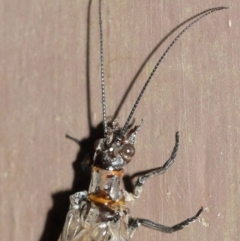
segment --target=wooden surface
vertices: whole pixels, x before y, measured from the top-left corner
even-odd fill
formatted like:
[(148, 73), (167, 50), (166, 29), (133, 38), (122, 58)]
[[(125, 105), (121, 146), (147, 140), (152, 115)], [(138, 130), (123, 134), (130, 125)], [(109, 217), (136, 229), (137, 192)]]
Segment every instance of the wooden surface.
[[(118, 114), (120, 123), (123, 124), (147, 77), (166, 47), (182, 28), (177, 28), (181, 23), (207, 9), (223, 5), (231, 9), (215, 13), (202, 20), (188, 31), (172, 49), (155, 75), (134, 116), (137, 124), (143, 117), (144, 123), (137, 140), (135, 157), (126, 169), (127, 175), (160, 166), (168, 159), (174, 144), (175, 131), (180, 130), (180, 148), (175, 163), (165, 175), (152, 179), (146, 184), (141, 198), (130, 206), (132, 216), (145, 218), (167, 225), (173, 225), (195, 214), (202, 205), (205, 209), (200, 220), (183, 230), (173, 234), (166, 234), (140, 227), (132, 240), (197, 241), (232, 241), (239, 240), (240, 232), (240, 192), (239, 188), (240, 176), (240, 71), (239, 22), (240, 0), (202, 1), (186, 0), (176, 1), (142, 0), (103, 0), (104, 40), (107, 111), (107, 116), (113, 116), (131, 82), (136, 79)], [(0, 67), (1, 71), (0, 118), (1, 128), (0, 132), (1, 182), (0, 189), (1, 219), (0, 226), (1, 240), (22, 241), (57, 241), (68, 207), (68, 196), (74, 192), (86, 188), (89, 178), (82, 173), (80, 161), (86, 159), (98, 134), (96, 126), (102, 121), (101, 107), (99, 61), (98, 6), (97, 0), (19, 1), (0, 0), (1, 17), (0, 24)], [(66, 133), (80, 140), (82, 147), (65, 137)], [(158, 44), (159, 48), (150, 55)]]

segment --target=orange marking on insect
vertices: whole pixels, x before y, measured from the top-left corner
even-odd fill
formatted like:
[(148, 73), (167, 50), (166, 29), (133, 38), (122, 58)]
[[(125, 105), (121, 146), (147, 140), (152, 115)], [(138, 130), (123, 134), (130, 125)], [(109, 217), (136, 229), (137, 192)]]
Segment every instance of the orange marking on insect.
[(116, 207), (125, 206), (125, 200), (123, 199), (117, 200), (113, 200), (108, 194), (108, 193), (102, 190), (100, 190), (96, 192), (88, 195), (88, 199), (93, 202), (98, 204), (102, 204), (111, 207)]

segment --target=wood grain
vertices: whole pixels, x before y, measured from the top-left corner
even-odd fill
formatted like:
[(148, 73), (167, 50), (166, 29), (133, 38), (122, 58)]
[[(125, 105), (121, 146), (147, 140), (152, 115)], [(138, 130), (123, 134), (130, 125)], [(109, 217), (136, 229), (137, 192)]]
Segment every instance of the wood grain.
[[(238, 0), (222, 1), (194, 0), (171, 1), (103, 0), (105, 67), (107, 106), (107, 113), (109, 117), (114, 115), (124, 95), (128, 89), (130, 93), (125, 98), (118, 114), (120, 123), (123, 124), (140, 90), (149, 74), (166, 47), (182, 28), (175, 28), (186, 20), (207, 9), (221, 5), (230, 7), (231, 9), (215, 13), (202, 20), (187, 32), (172, 49), (155, 75), (135, 114), (136, 123), (144, 119), (144, 124), (138, 136), (135, 157), (126, 169), (127, 176), (162, 165), (168, 158), (174, 144), (175, 131), (180, 130), (180, 149), (175, 163), (165, 175), (150, 180), (146, 185), (141, 198), (130, 207), (132, 216), (146, 218), (167, 225), (173, 225), (195, 214), (202, 205), (206, 210), (199, 221), (183, 230), (170, 235), (142, 228), (137, 231), (133, 240), (195, 241), (210, 240), (238, 240), (240, 235), (239, 211), (240, 195), (240, 150), (240, 71), (239, 18), (240, 4)], [(98, 1), (81, 0), (55, 1), (14, 1), (0, 0), (1, 17), (0, 24), (1, 113), (0, 118), (1, 128), (0, 133), (1, 181), (0, 190), (1, 210), (0, 227), (2, 240), (57, 241), (68, 207), (68, 195), (87, 186), (88, 178), (81, 170), (80, 160), (87, 160), (94, 141), (99, 134), (98, 124), (102, 121), (99, 62)], [(81, 147), (65, 137), (66, 133), (80, 140)], [(136, 80), (129, 90), (129, 85), (135, 78)], [(148, 59), (154, 48), (159, 46)]]

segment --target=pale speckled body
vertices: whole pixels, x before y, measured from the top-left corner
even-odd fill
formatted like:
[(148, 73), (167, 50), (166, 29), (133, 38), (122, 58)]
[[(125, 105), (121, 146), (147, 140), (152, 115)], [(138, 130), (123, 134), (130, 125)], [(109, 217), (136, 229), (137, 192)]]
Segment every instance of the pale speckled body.
[[(79, 202), (78, 204), (72, 204), (68, 213), (63, 231), (59, 241), (127, 241), (131, 238), (128, 232), (128, 214), (124, 211), (118, 211), (121, 217), (118, 221), (110, 220), (106, 220), (102, 219), (102, 215), (107, 215), (109, 212), (104, 213), (104, 211), (91, 202), (87, 201), (85, 192), (81, 192), (75, 194), (70, 198), (72, 203), (73, 200)], [(76, 196), (80, 196), (83, 197), (77, 200)]]
[[(92, 169), (92, 180), (89, 188), (89, 192), (84, 191), (76, 193), (70, 197), (70, 208), (68, 213), (66, 219), (63, 231), (58, 241), (128, 241), (132, 234), (131, 229), (129, 229), (129, 213), (128, 209), (125, 205), (126, 200), (131, 201), (131, 195), (121, 189), (120, 188), (120, 182), (123, 175), (123, 171), (109, 171), (94, 167)], [(108, 190), (109, 192), (102, 191), (100, 190)]]

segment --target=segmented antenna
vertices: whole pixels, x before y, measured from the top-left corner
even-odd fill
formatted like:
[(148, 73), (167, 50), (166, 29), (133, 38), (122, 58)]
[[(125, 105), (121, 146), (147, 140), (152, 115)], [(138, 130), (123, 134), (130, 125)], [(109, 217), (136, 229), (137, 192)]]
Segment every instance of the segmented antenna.
[(156, 64), (147, 80), (144, 85), (133, 107), (122, 129), (118, 138), (119, 139), (121, 139), (125, 134), (127, 130), (127, 128), (132, 117), (142, 97), (149, 83), (156, 71), (162, 61), (172, 47), (183, 34), (186, 30), (187, 30), (193, 25), (201, 19), (214, 12), (217, 11), (225, 9), (229, 9), (226, 7), (217, 7), (208, 10), (204, 12), (197, 18), (184, 28), (175, 38), (170, 44), (165, 51)]
[(107, 125), (106, 108), (105, 92), (105, 88), (104, 71), (104, 61), (103, 44), (103, 36), (102, 23), (102, 19), (101, 2), (103, 1), (99, 0), (99, 17), (100, 35), (100, 59), (101, 77), (101, 81), (102, 99), (102, 106), (103, 120), (104, 136), (106, 139), (107, 133)]

